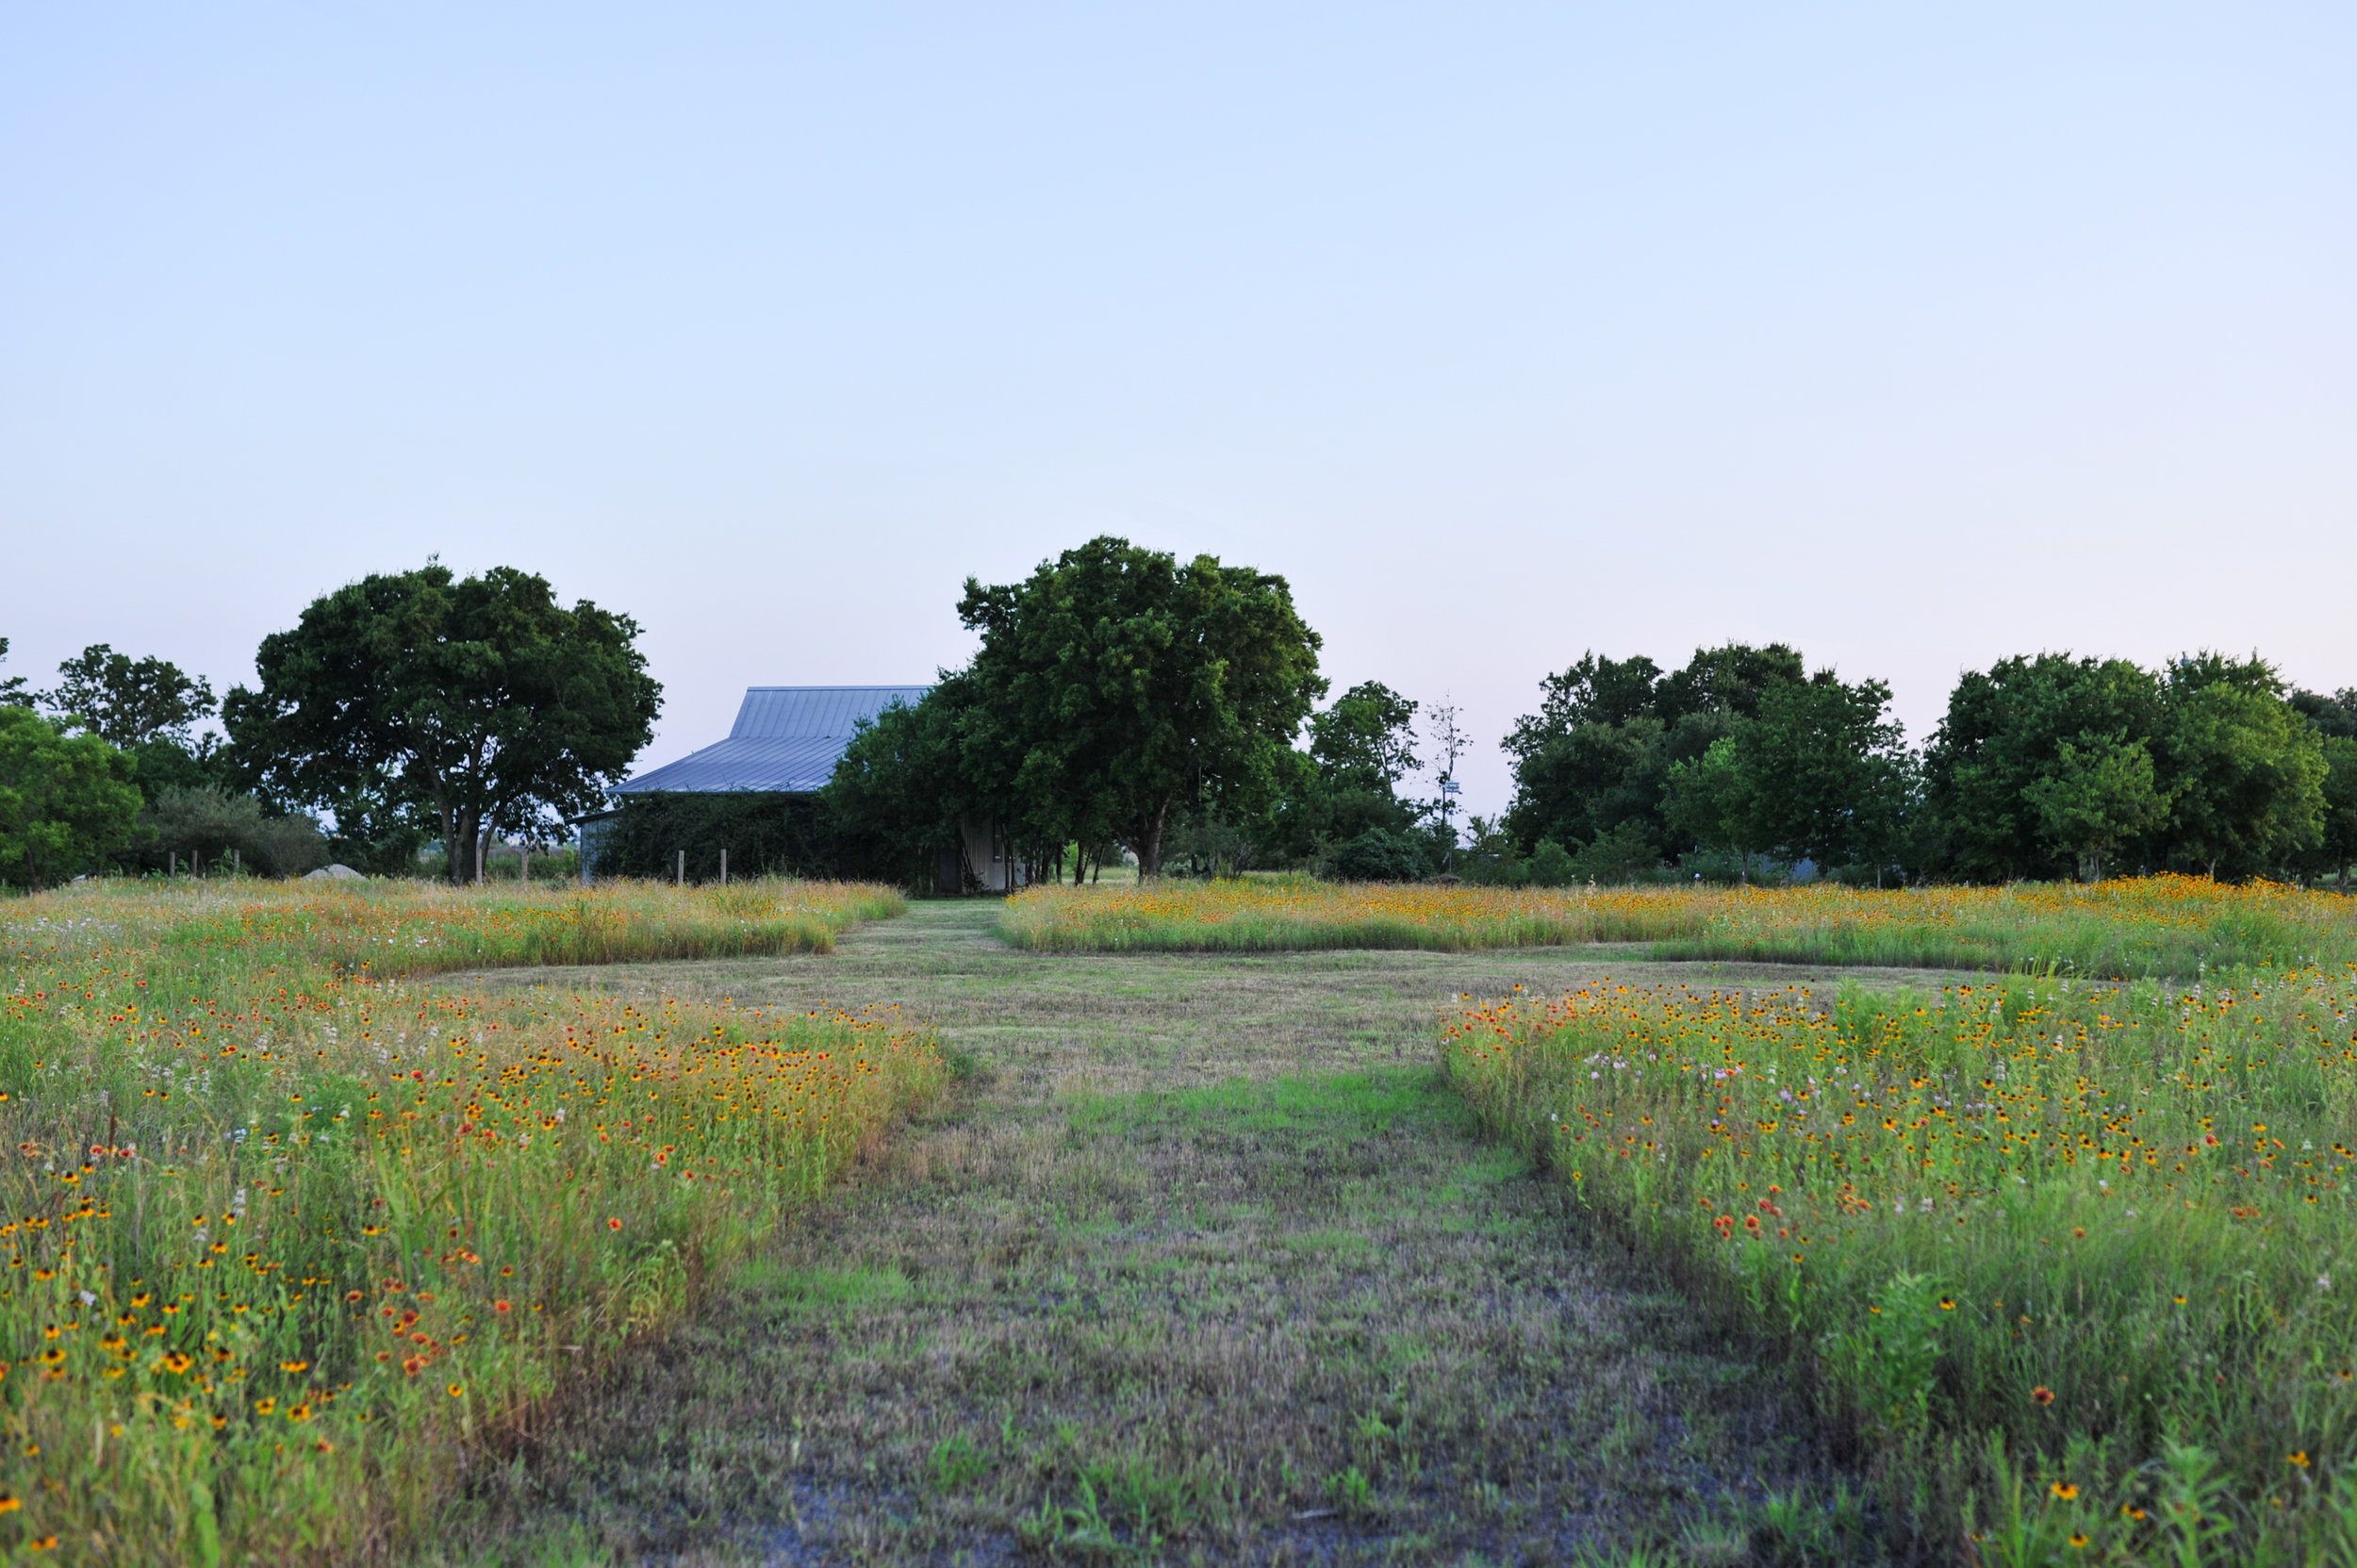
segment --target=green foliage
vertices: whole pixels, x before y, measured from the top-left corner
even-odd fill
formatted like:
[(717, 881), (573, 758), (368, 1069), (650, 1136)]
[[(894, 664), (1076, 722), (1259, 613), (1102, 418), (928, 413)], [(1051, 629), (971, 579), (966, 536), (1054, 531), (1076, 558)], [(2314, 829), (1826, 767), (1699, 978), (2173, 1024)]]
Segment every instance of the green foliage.
[(1432, 865), (1424, 843), (1409, 834), (1371, 827), (1334, 850), (1327, 859), (1326, 873), (1334, 879), (1356, 882), (1394, 883), (1420, 881), (1432, 873)]
[(2010, 659), (1960, 680), (1925, 757), (1926, 803), (1950, 872), (1980, 880), (2102, 873), (2105, 860), (2242, 876), (2295, 865), (2324, 839), (2328, 771), (2322, 740), (2351, 716), (2337, 701), (2302, 693), (2290, 701), (2268, 665), (2205, 652), (2179, 658), (2157, 675), (2128, 662), (2052, 654)]
[(1310, 753), (1326, 782), (1334, 788), (1388, 793), (1420, 766), (1413, 751), (1416, 738), (1412, 726), (1419, 705), (1378, 682), (1365, 682), (1351, 688), (1310, 720)]
[[(964, 822), (998, 820), (1009, 800), (969, 766), (966, 740), (984, 718), (978, 710), (978, 686), (968, 674), (948, 674), (915, 707), (897, 702), (871, 720), (862, 722), (820, 796), (841, 833), (870, 847), (881, 867), (898, 867), (898, 880), (921, 883), (944, 850), (963, 856)], [(979, 883), (974, 867), (962, 867), (968, 880)]]
[(1750, 783), (1733, 736), (1722, 736), (1712, 743), (1700, 757), (1673, 765), (1669, 773), (1663, 810), (1672, 826), (1704, 850), (1735, 854), (1740, 880), (1749, 882), (1752, 857), (1764, 847)]
[(300, 815), (269, 815), (256, 798), (207, 786), (161, 790), (141, 815), (140, 821), (151, 836), (139, 858), (147, 867), (165, 867), (173, 855), (185, 865), (226, 867), (233, 850), (242, 868), (271, 877), (294, 877), (326, 863), (329, 847), (315, 819)]
[(1146, 876), (1159, 874), (1171, 827), (1193, 813), (1232, 824), (1266, 818), (1298, 768), (1291, 743), (1325, 685), (1315, 672), (1319, 637), (1297, 617), (1285, 580), (1200, 555), (1191, 562), (1103, 536), (1041, 565), (1024, 583), (988, 587), (969, 578), (958, 613), (983, 641), (969, 668), (948, 676), (918, 706), (862, 728), (827, 788), (844, 821), (912, 862), (964, 843), (964, 826), (989, 824), (1039, 879), (1074, 845), (1100, 861), (1117, 845), (1133, 850)]
[(1545, 836), (1564, 845), (1589, 845), (1628, 823), (1644, 835), (1656, 859), (1704, 847), (1687, 820), (1673, 818), (1669, 804), (1673, 769), (1700, 762), (1712, 746), (1757, 719), (1770, 691), (1804, 680), (1803, 658), (1789, 647), (1733, 645), (1699, 651), (1683, 669), (1665, 674), (1644, 655), (1618, 661), (1589, 653), (1569, 668), (1543, 681), (1540, 713), (1522, 718), (1503, 744), (1513, 762), (1517, 794), (1506, 823), (1516, 843), (1528, 849)]
[[(1651, 839), (1635, 821), (1624, 821), (1603, 834), (1571, 858), (1571, 880), (1607, 885), (1623, 885), (1641, 880), (1657, 869), (1661, 859)], [(1551, 868), (1541, 867), (1548, 841), (1543, 840), (1533, 857), (1533, 881), (1545, 884), (1551, 881)]]
[(1525, 874), (1522, 880), (1538, 886), (1568, 886), (1583, 879), (1576, 858), (1552, 839), (1541, 837), (1527, 863)]
[(887, 851), (846, 823), (827, 799), (815, 796), (749, 791), (721, 793), (652, 793), (626, 795), (597, 846), (593, 875), (671, 880), (679, 868), (678, 855), (684, 851), (686, 880), (700, 884), (718, 880), (721, 850), (726, 850), (730, 878), (787, 877), (863, 880), (900, 869)]
[(2336, 869), (2345, 884), (2351, 861), (2357, 861), (2357, 739), (2332, 734), (2320, 740), (2320, 755), (2327, 768), (2321, 788), (2321, 815), (2315, 864)]
[(967, 735), (968, 770), (1005, 788), (1026, 836), (1055, 844), (1109, 837), (1135, 852), (1144, 876), (1159, 873), (1172, 808), (1192, 802), (1234, 817), (1258, 815), (1273, 804), (1282, 757), (1325, 685), (1315, 671), (1320, 639), (1297, 616), (1285, 579), (1200, 556), (1188, 563), (1107, 536), (1067, 552), (1021, 584), (987, 587), (970, 578), (959, 607), (962, 622), (983, 638), (970, 670), (983, 718)]
[[(31, 699), (26, 687), (25, 678), (22, 676), (0, 677), (0, 705), (11, 706), (27, 704)], [(6, 637), (0, 636), (0, 663), (6, 663), (10, 641)]]
[[(286, 803), (333, 811), (340, 833), (355, 825), (379, 841), (423, 819), (448, 846), (462, 848), (486, 832), (529, 831), (550, 812), (577, 815), (596, 808), (651, 736), (660, 693), (635, 644), (636, 623), (585, 601), (563, 608), (543, 578), (504, 567), (463, 581), (433, 562), (416, 571), (368, 577), (312, 602), (293, 630), (266, 636), (257, 656), (258, 687), (233, 689), (223, 707), (242, 781)], [(450, 856), (453, 880), (466, 872), (468, 856)]]
[(1733, 735), (1736, 761), (1744, 778), (1744, 811), (1756, 842), (1794, 861), (1809, 857), (1824, 868), (1853, 863), (1895, 864), (1913, 791), (1912, 770), (1900, 726), (1887, 717), (1889, 687), (1876, 679), (1845, 685), (1825, 669), (1805, 682), (1783, 682), (1763, 694), (1758, 718)]
[(1395, 839), (1414, 839), (1432, 808), (1400, 798), (1399, 783), (1419, 767), (1413, 722), (1419, 704), (1377, 682), (1357, 685), (1310, 719), (1310, 745), (1307, 753), (1289, 751), (1278, 758), (1275, 803), (1263, 817), (1237, 825), (1252, 844), (1252, 857), (1260, 864), (1316, 865), (1329, 862), (1348, 845), (1373, 833)]
[(2283, 698), (2282, 684), (2265, 663), (2202, 652), (2172, 663), (2162, 689), (2167, 724), (2159, 740), (2170, 805), (2170, 850), (2215, 876), (2221, 867), (2241, 874), (2269, 868), (2319, 837), (2326, 767), (2318, 736)]
[[(2357, 739), (2357, 688), (2343, 688), (2331, 696), (2295, 688), (2287, 695), (2286, 701), (2321, 737)], [(5, 644), (0, 642), (0, 653), (5, 652)]]
[(2068, 850), (2079, 859), (2084, 881), (2101, 881), (2105, 855), (2162, 825), (2168, 817), (2168, 801), (2158, 788), (2152, 757), (2145, 742), (2116, 735), (2083, 734), (2078, 741), (2064, 740), (2058, 743), (2055, 767), (2024, 789), (2024, 802), (2034, 810), (2041, 841)]
[(0, 883), (37, 888), (60, 883), (102, 864), (103, 858), (134, 839), (140, 802), (132, 758), (96, 735), (68, 735), (26, 707), (0, 707)]
[(228, 786), (227, 756), (212, 734), (189, 740), (157, 734), (126, 748), (138, 764), (136, 781), (144, 798), (151, 805), (167, 791)]
[(99, 642), (59, 666), (60, 685), (41, 695), (40, 701), (60, 718), (69, 719), (122, 750), (130, 751), (157, 738), (187, 744), (190, 726), (214, 713), (216, 701), (207, 681), (189, 675), (171, 663), (152, 656), (135, 660)]

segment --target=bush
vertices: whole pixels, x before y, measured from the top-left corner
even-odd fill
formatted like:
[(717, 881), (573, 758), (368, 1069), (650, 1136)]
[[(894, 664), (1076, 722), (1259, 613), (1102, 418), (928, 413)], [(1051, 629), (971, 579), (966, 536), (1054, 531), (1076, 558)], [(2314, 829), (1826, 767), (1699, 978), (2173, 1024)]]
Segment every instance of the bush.
[(170, 865), (170, 856), (206, 866), (222, 866), (235, 850), (242, 867), (262, 875), (280, 878), (297, 876), (327, 862), (328, 845), (315, 819), (302, 816), (269, 816), (255, 797), (204, 786), (163, 791), (140, 818), (154, 836), (140, 860), (151, 867)]
[(712, 794), (662, 792), (624, 796), (618, 812), (593, 845), (590, 868), (593, 877), (634, 877), (669, 880), (678, 873), (678, 855), (684, 851), (686, 879), (694, 883), (717, 881), (721, 850), (726, 850), (731, 879), (752, 877), (863, 878), (908, 883), (921, 880), (931, 864), (913, 867), (896, 862), (872, 836), (850, 828), (825, 797), (749, 791)]
[(1526, 866), (1526, 880), (1534, 886), (1567, 886), (1582, 879), (1577, 863), (1573, 855), (1552, 838), (1541, 837)]
[(68, 736), (28, 708), (0, 706), (0, 882), (37, 888), (64, 882), (95, 866), (136, 835), (140, 796), (133, 783), (135, 765), (122, 751), (92, 735)]
[(1660, 865), (1658, 852), (1637, 821), (1624, 821), (1598, 836), (1574, 858), (1576, 878), (1607, 885), (1622, 885), (1647, 879)]
[(1395, 883), (1419, 881), (1431, 873), (1432, 866), (1423, 844), (1409, 834), (1373, 827), (1340, 846), (1327, 857), (1327, 875), (1341, 881)]

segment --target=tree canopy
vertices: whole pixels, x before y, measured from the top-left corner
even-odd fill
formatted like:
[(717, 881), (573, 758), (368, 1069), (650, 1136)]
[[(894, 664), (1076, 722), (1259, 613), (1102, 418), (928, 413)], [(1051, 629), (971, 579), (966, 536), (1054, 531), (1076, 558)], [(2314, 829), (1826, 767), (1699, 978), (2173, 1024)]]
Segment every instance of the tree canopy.
[(266, 636), (256, 656), (257, 685), (232, 689), (223, 706), (238, 767), (247, 780), (286, 803), (334, 812), (341, 838), (357, 828), (383, 834), (400, 821), (421, 818), (439, 831), (455, 881), (468, 872), (466, 850), (483, 833), (532, 831), (552, 814), (579, 814), (595, 808), (651, 737), (661, 694), (635, 645), (636, 622), (584, 600), (565, 608), (542, 577), (503, 567), (463, 580), (431, 561), (415, 571), (370, 576), (313, 602), (292, 630)]
[[(0, 677), (0, 705), (26, 705), (30, 699), (25, 677), (19, 675)], [(7, 637), (0, 636), (0, 663), (6, 663), (10, 643)]]
[(98, 867), (106, 856), (131, 842), (136, 834), (141, 797), (132, 782), (135, 765), (123, 751), (93, 734), (70, 735), (27, 707), (0, 705), (0, 882), (37, 888), (55, 884)]
[(207, 680), (189, 675), (171, 662), (152, 656), (134, 659), (98, 642), (59, 666), (60, 685), (40, 695), (43, 706), (126, 751), (159, 737), (188, 744), (191, 726), (215, 712), (216, 701)]
[(2317, 842), (2322, 826), (2326, 765), (2319, 735), (2285, 700), (2283, 685), (2271, 668), (2259, 659), (2238, 660), (2206, 652), (2182, 657), (2167, 668), (2162, 688), (2165, 722), (2158, 738), (2162, 776), (2169, 800), (2168, 831), (2176, 852), (2216, 875), (2221, 867), (2240, 874), (2264, 869)]
[(1759, 717), (1767, 693), (1805, 678), (1802, 654), (1779, 643), (1758, 648), (1733, 643), (1698, 651), (1683, 668), (1666, 673), (1647, 655), (1617, 660), (1590, 652), (1564, 670), (1542, 681), (1540, 710), (1520, 719), (1502, 744), (1512, 762), (1517, 795), (1505, 819), (1507, 834), (1529, 853), (1542, 839), (1574, 850), (1613, 839), (1610, 857), (1616, 866), (1669, 857), (1704, 846), (1689, 812), (1673, 814), (1668, 806), (1673, 768), (1699, 764), (1713, 745)]
[[(1148, 877), (1160, 873), (1173, 819), (1198, 811), (1264, 817), (1303, 765), (1291, 744), (1325, 686), (1316, 670), (1319, 638), (1298, 617), (1284, 579), (1201, 555), (1189, 561), (1105, 536), (1065, 552), (1016, 585), (986, 586), (968, 578), (957, 610), (982, 643), (967, 668), (948, 673), (919, 705), (889, 710), (857, 734), (827, 788), (845, 823), (914, 866), (963, 842), (965, 826), (988, 824), (1032, 876), (1046, 875), (1071, 844), (1088, 854), (1126, 847)], [(1376, 744), (1376, 767), (1397, 761)]]
[(969, 578), (959, 609), (961, 620), (983, 638), (969, 670), (978, 716), (964, 736), (981, 777), (1004, 787), (1011, 811), (1044, 844), (1100, 834), (1134, 852), (1144, 875), (1159, 874), (1172, 808), (1196, 804), (1239, 816), (1263, 811), (1275, 794), (1294, 738), (1325, 686), (1316, 664), (1321, 640), (1297, 615), (1285, 579), (1200, 554), (1189, 562), (1104, 536), (1047, 562), (1021, 584), (988, 586)]

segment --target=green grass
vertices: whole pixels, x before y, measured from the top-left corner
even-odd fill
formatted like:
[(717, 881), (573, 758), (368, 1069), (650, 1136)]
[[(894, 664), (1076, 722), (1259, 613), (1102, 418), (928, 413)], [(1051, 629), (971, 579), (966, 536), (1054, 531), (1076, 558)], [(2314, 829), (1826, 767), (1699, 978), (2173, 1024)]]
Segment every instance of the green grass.
[(993, 941), (988, 906), (936, 904), (860, 933), (832, 957), (611, 971), (609, 982), (789, 1007), (894, 1003), (938, 1022), (948, 1052), (970, 1056), (971, 1076), (840, 1194), (784, 1230), (768, 1263), (549, 1427), (515, 1466), (485, 1479), (442, 1549), (447, 1561), (534, 1561), (556, 1541), (586, 1560), (1159, 1561), (1737, 1561), (1792, 1535), (1827, 1561), (1872, 1559), (1872, 1521), (1822, 1448), (1784, 1372), (1610, 1247), (1589, 1246), (1571, 1195), (1490, 1138), (1433, 1069), (1432, 1026), (1457, 994), (1593, 972), (1581, 953), (1034, 956)]
[(903, 907), (888, 890), (766, 883), (711, 894), (629, 885), (585, 894), (219, 883), (85, 887), (0, 903), (0, 1552), (35, 1551), (53, 1540), (91, 1560), (268, 1562), (380, 1557), (426, 1525), (465, 1471), (514, 1438), (569, 1378), (683, 1313), (709, 1280), (834, 1177), (945, 1076), (927, 1040), (896, 1020), (628, 1004), (519, 988), (488, 998), (399, 978), (462, 965), (528, 965), (537, 959), (820, 950), (859, 916)]
[(2230, 886), (2171, 875), (2102, 883), (1874, 891), (1820, 884), (1782, 889), (1636, 887), (1574, 890), (1330, 884), (1305, 881), (1160, 883), (1120, 888), (1034, 888), (1007, 900), (999, 930), (1009, 944), (1039, 951), (1284, 951), (1361, 948), (1458, 950), (1603, 943), (1649, 944), (1651, 958), (2133, 976), (2197, 975), (2204, 966), (2260, 964), (2288, 966), (2357, 960), (2357, 900), (2265, 884)]
[(2357, 1209), (2349, 1185), (2357, 1094), (2357, 971), (2216, 973), (2198, 988), (2019, 980), (1917, 997), (1848, 990), (1829, 1012), (1796, 991), (1735, 995), (1597, 983), (1561, 999), (1485, 1006), (1467, 1013), (1447, 1040), (1450, 1074), (1490, 1126), (1551, 1166), (1580, 1201), (1714, 1308), (1781, 1340), (1816, 1378), (1821, 1413), (1865, 1442), (1884, 1510), (1932, 1555), (1998, 1561), (2349, 1561), (2357, 1552), (2357, 1314), (2347, 1306)]

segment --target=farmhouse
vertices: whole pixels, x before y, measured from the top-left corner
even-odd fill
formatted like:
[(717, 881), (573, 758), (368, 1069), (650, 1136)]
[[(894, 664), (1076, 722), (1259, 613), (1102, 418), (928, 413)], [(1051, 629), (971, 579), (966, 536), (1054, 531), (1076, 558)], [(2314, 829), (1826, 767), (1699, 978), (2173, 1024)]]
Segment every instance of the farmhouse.
[[(728, 737), (629, 780), (613, 790), (614, 809), (580, 820), (583, 874), (669, 876), (683, 868), (689, 880), (717, 880), (724, 866), (733, 874), (874, 875), (880, 868), (863, 862), (862, 848), (838, 834), (819, 795), (863, 720), (871, 720), (896, 704), (915, 705), (930, 692), (930, 685), (888, 686), (750, 686)], [(989, 825), (969, 825), (962, 848), (945, 850), (933, 877), (940, 891), (1019, 886), (1021, 870)]]

